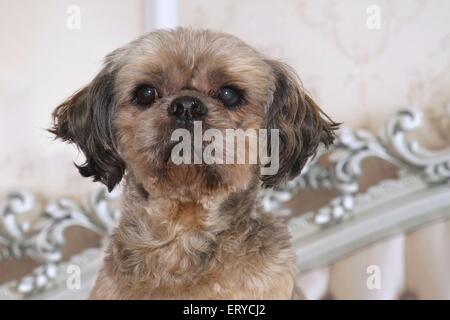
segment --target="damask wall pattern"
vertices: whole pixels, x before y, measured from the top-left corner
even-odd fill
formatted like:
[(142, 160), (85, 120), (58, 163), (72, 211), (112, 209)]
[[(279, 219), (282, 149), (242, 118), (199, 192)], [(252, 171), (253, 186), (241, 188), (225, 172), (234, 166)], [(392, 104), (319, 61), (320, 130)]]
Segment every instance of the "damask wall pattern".
[[(408, 107), (425, 108), (433, 130), (424, 130), (426, 139), (440, 147), (450, 139), (450, 4), (448, 0), (248, 0), (242, 1), (178, 0), (178, 20), (181, 25), (208, 28), (225, 31), (240, 37), (268, 55), (282, 59), (298, 70), (305, 87), (326, 112), (348, 127), (368, 129), (377, 133), (386, 119), (398, 109)], [(87, 179), (82, 179), (70, 163), (84, 161), (76, 149), (60, 143), (52, 143), (52, 136), (44, 130), (49, 127), (51, 111), (68, 96), (92, 79), (100, 67), (103, 57), (114, 49), (138, 37), (144, 30), (143, 0), (128, 0), (126, 7), (121, 0), (76, 0), (82, 11), (81, 30), (70, 31), (66, 26), (66, 11), (70, 1), (47, 0), (34, 3), (28, 1), (24, 11), (23, 1), (0, 2), (0, 12), (8, 12), (0, 21), (0, 116), (1, 174), (0, 191), (2, 195), (12, 189), (25, 188), (47, 195), (61, 196), (66, 195), (83, 196), (97, 186)], [(380, 29), (367, 29), (368, 9), (375, 6), (380, 10)]]
[[(291, 64), (297, 69), (306, 89), (311, 93), (325, 110), (348, 126), (362, 127), (376, 131), (393, 110), (412, 106), (434, 110), (428, 115), (435, 120), (438, 133), (433, 138), (450, 138), (450, 91), (450, 2), (443, 0), (368, 0), (272, 0), (222, 1), (192, 0), (180, 2), (180, 20), (182, 25), (209, 28), (226, 31), (239, 36), (270, 56), (279, 57)], [(366, 22), (371, 16), (370, 6), (379, 8), (380, 29), (369, 29)]]

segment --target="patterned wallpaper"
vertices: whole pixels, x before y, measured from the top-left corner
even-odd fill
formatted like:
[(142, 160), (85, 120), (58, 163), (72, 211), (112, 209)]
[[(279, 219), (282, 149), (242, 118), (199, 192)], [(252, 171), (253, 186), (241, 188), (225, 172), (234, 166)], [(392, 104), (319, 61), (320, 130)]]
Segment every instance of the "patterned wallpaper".
[[(306, 88), (327, 112), (348, 126), (369, 128), (375, 131), (395, 109), (414, 105), (428, 109), (434, 128), (425, 135), (433, 142), (450, 138), (450, 1), (446, 0), (309, 0), (224, 0), (179, 0), (179, 24), (225, 31), (234, 34), (271, 56), (280, 58), (297, 68)], [(82, 159), (75, 149), (58, 142), (52, 142), (52, 136), (45, 131), (49, 124), (51, 111), (65, 98), (90, 80), (99, 69), (103, 57), (112, 50), (132, 40), (142, 33), (144, 24), (143, 0), (127, 1), (126, 6), (122, 0), (63, 0), (49, 0), (33, 2), (23, 0), (14, 2), (0, 1), (0, 121), (1, 168), (0, 193), (16, 188), (27, 188), (45, 194), (83, 195), (98, 185), (80, 177), (71, 163)], [(75, 3), (81, 7), (81, 30), (68, 30), (66, 26), (67, 6)], [(379, 12), (379, 29), (369, 29), (366, 22), (372, 21), (374, 5)]]
[[(391, 0), (387, 1), (363, 0), (250, 0), (242, 1), (232, 0), (224, 1), (190, 0), (180, 2), (180, 21), (182, 25), (215, 29), (235, 34), (270, 56), (278, 57), (294, 66), (302, 79), (305, 87), (326, 111), (349, 126), (376, 130), (395, 109), (411, 106), (433, 109), (429, 114), (435, 121), (436, 133), (442, 138), (450, 138), (450, 30), (450, 0)], [(372, 23), (378, 16), (379, 26)]]
[[(0, 202), (3, 195), (12, 189), (29, 189), (44, 195), (82, 195), (99, 186), (88, 179), (82, 178), (72, 164), (83, 160), (75, 148), (59, 142), (53, 142), (53, 138), (45, 129), (49, 127), (51, 114), (55, 107), (93, 78), (100, 68), (103, 58), (107, 53), (139, 36), (143, 30), (141, 0), (128, 0), (125, 6), (123, 0), (46, 0), (38, 1), (19, 0), (15, 1), (0, 1), (0, 164)], [(78, 5), (81, 11), (81, 28), (71, 30), (67, 27), (68, 7), (74, 4)]]

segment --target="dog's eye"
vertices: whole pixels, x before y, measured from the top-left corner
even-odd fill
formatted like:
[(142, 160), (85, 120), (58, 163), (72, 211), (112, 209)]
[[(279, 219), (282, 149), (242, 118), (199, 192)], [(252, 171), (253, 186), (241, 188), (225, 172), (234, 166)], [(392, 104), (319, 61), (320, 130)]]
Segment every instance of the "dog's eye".
[(217, 98), (222, 101), (222, 102), (226, 107), (231, 108), (235, 107), (241, 104), (243, 100), (241, 95), (239, 91), (236, 89), (229, 87), (223, 87), (219, 90)]
[(151, 86), (147, 85), (140, 85), (136, 90), (134, 96), (134, 100), (137, 105), (144, 107), (151, 105), (156, 99), (157, 97), (157, 92), (155, 88)]

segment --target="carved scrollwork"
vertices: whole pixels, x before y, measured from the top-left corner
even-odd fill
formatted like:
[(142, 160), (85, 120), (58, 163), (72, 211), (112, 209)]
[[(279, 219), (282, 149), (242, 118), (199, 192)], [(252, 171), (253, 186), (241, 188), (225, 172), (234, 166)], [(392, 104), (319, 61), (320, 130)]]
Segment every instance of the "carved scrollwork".
[(0, 261), (11, 256), (16, 257), (22, 257), (25, 252), (23, 244), (25, 238), (27, 238), (27, 234), (30, 228), (30, 221), (26, 220), (21, 220), (21, 216), (34, 208), (36, 203), (34, 195), (32, 193), (23, 191), (19, 192), (11, 192), (6, 198), (4, 204), (0, 204)]
[[(290, 212), (282, 206), (301, 190), (311, 190), (328, 189), (337, 191), (338, 196), (316, 212), (307, 213), (300, 221), (305, 227), (320, 227), (332, 225), (350, 217), (355, 204), (361, 199), (359, 180), (362, 173), (362, 162), (366, 159), (373, 157), (385, 160), (420, 178), (423, 183), (432, 184), (445, 184), (450, 182), (450, 149), (438, 151), (430, 151), (423, 147), (416, 141), (408, 141), (407, 133), (418, 128), (423, 124), (423, 117), (419, 111), (404, 110), (397, 113), (384, 127), (382, 136), (378, 137), (367, 131), (342, 129), (338, 133), (335, 145), (329, 151), (321, 150), (316, 158), (306, 165), (305, 172), (282, 187), (263, 191), (260, 195), (261, 204), (264, 209), (288, 217)], [(59, 276), (62, 259), (62, 248), (65, 242), (65, 231), (72, 226), (79, 226), (93, 231), (101, 235), (106, 235), (113, 230), (120, 215), (119, 209), (114, 203), (120, 194), (120, 190), (109, 193), (103, 188), (99, 188), (89, 196), (83, 204), (73, 200), (65, 198), (43, 203), (31, 193), (26, 191), (13, 192), (0, 202), (0, 260), (15, 258), (30, 257), (39, 262), (40, 266), (34, 272), (15, 284), (14, 290), (21, 295), (27, 295), (46, 288)], [(34, 219), (25, 218), (30, 212), (34, 212)], [(327, 161), (317, 161), (321, 156), (325, 156)]]
[(391, 152), (394, 157), (405, 164), (411, 169), (416, 171), (420, 171), (429, 182), (438, 183), (445, 182), (450, 180), (450, 148), (438, 151), (431, 151), (420, 145), (418, 141), (412, 141), (408, 142), (406, 136), (408, 132), (420, 128), (423, 124), (423, 114), (417, 111), (409, 110), (404, 110), (397, 113), (397, 116), (389, 121), (384, 131), (384, 139), (388, 145)]
[(281, 214), (288, 216), (289, 212), (282, 208), (283, 199), (291, 199), (286, 194), (291, 194), (305, 186), (315, 190), (322, 188), (329, 189), (335, 189), (340, 195), (329, 202), (327, 206), (321, 208), (313, 214), (312, 222), (322, 226), (326, 226), (337, 222), (351, 214), (355, 204), (355, 196), (360, 190), (359, 179), (362, 173), (362, 162), (369, 158), (377, 158), (392, 163), (402, 170), (421, 175), (427, 183), (448, 183), (450, 179), (450, 148), (439, 151), (431, 151), (420, 145), (418, 141), (408, 141), (407, 136), (410, 131), (420, 128), (423, 124), (423, 114), (415, 110), (401, 110), (392, 117), (384, 128), (382, 136), (378, 137), (367, 131), (361, 130), (352, 130), (344, 128), (338, 132), (336, 142), (327, 154), (329, 161), (329, 165), (325, 166), (314, 160), (305, 173), (295, 179), (285, 186), (268, 192), (265, 208), (272, 210), (280, 210)]
[[(0, 261), (9, 258), (14, 258), (18, 259), (27, 256), (32, 258), (42, 264), (32, 274), (22, 279), (17, 285), (17, 291), (22, 294), (30, 294), (51, 284), (52, 279), (57, 276), (57, 266), (62, 260), (62, 254), (61, 249), (65, 242), (65, 231), (72, 226), (79, 226), (93, 231), (101, 235), (106, 235), (111, 232), (117, 222), (121, 212), (112, 205), (113, 200), (118, 198), (120, 191), (109, 193), (103, 188), (99, 188), (88, 197), (86, 205), (80, 204), (73, 200), (64, 198), (49, 202), (41, 211), (40, 206), (31, 192), (22, 191), (11, 193), (6, 199), (5, 205), (0, 210), (0, 222), (3, 230), (0, 234), (1, 257)], [(38, 219), (31, 229), (28, 221), (20, 221), (19, 216), (33, 210), (38, 211)]]

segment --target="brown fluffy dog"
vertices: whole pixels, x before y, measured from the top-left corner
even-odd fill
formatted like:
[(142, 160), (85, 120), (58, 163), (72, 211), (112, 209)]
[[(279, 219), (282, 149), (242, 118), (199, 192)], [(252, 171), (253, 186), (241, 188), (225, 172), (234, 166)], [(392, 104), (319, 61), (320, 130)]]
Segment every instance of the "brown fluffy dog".
[[(86, 156), (86, 163), (77, 167), (82, 175), (102, 182), (111, 190), (125, 177), (121, 220), (110, 241), (103, 267), (91, 295), (91, 299), (288, 299), (293, 296), (296, 270), (294, 255), (291, 249), (287, 228), (280, 220), (258, 210), (257, 194), (260, 187), (272, 187), (299, 174), (306, 161), (313, 155), (321, 142), (327, 145), (333, 142), (335, 125), (302, 90), (296, 74), (285, 64), (268, 59), (238, 39), (227, 34), (178, 28), (172, 31), (158, 31), (150, 33), (108, 55), (103, 69), (90, 84), (75, 94), (55, 110), (52, 132), (59, 138), (76, 144)], [(231, 129), (279, 129), (280, 143), (278, 174), (263, 176), (259, 174), (257, 165), (174, 165), (169, 157), (173, 144), (170, 139), (173, 129), (188, 126), (193, 119), (201, 120), (204, 128)]]

